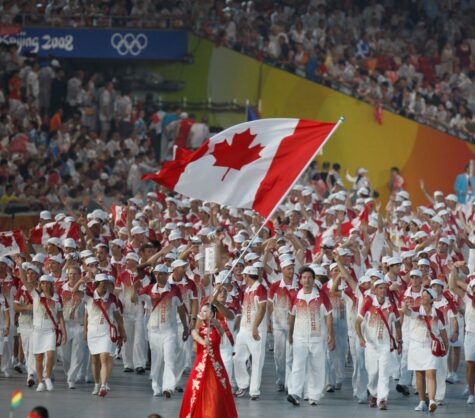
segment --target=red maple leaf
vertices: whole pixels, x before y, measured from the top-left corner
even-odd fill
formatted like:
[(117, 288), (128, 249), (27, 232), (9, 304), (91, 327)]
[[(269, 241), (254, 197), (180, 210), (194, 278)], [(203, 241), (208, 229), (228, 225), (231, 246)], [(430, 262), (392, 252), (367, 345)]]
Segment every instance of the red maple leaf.
[(62, 237), (66, 231), (64, 228), (63, 229), (59, 223), (54, 223), (54, 225), (53, 226), (46, 229), (47, 234), (51, 237), (55, 237), (58, 238)]
[(252, 147), (250, 145), (256, 136), (250, 132), (250, 128), (241, 133), (237, 133), (234, 135), (230, 145), (226, 140), (216, 145), (213, 152), (211, 153), (216, 159), (214, 166), (226, 167), (227, 169), (222, 178), (222, 182), (230, 170), (231, 169), (239, 170), (244, 166), (260, 158), (260, 152), (264, 147), (259, 144)]
[(0, 244), (5, 247), (11, 247), (12, 243), (13, 243), (13, 239), (12, 237), (7, 235), (1, 234), (0, 237)]

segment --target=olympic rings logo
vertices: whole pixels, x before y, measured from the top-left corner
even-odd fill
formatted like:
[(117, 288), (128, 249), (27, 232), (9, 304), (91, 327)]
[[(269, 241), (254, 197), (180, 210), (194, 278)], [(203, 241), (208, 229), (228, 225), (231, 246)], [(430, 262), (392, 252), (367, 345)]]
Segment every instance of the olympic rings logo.
[(120, 33), (114, 33), (111, 38), (111, 44), (114, 49), (116, 49), (119, 54), (123, 56), (130, 54), (130, 55), (135, 56), (139, 55), (148, 45), (148, 39), (146, 35), (142, 33), (136, 34), (131, 33), (127, 33), (123, 35)]

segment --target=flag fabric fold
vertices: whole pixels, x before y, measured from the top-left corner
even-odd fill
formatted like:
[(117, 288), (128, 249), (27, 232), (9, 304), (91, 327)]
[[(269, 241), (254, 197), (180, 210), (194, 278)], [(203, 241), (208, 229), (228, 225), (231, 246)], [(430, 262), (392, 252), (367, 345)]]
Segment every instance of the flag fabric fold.
[(12, 255), (20, 253), (24, 253), (26, 248), (25, 246), (23, 234), (21, 230), (14, 230), (10, 231), (0, 232), (0, 256), (5, 256)]
[(261, 119), (240, 124), (227, 129), (212, 137), (194, 152), (176, 152), (174, 160), (165, 163), (158, 173), (143, 175), (142, 180), (150, 179), (170, 189), (189, 197), (210, 201), (237, 208), (253, 209), (264, 217), (269, 215), (311, 159), (321, 148), (337, 124), (295, 119)]
[(44, 225), (30, 230), (30, 242), (33, 244), (46, 245), (48, 239), (52, 237), (62, 239), (71, 238), (78, 242), (81, 240), (79, 234), (80, 228), (78, 224), (74, 222), (50, 222)]

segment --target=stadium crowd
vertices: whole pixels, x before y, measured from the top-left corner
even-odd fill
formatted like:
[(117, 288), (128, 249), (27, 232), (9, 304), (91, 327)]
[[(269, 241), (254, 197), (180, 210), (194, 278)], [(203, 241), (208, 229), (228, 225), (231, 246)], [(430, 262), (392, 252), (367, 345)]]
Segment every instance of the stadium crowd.
[(383, 108), (470, 140), (475, 137), (475, 35), (471, 23), (475, 17), (474, 2), (437, 0), (423, 1), (357, 1), (345, 0), (329, 2), (323, 0), (283, 1), (215, 1), (177, 2), (144, 0), (111, 2), (107, 1), (92, 2), (52, 0), (45, 2), (3, 2), (2, 21), (8, 23), (47, 24), (57, 26), (75, 26), (174, 27), (190, 27), (199, 34), (214, 40), (217, 45), (229, 47), (374, 104), (377, 116)]

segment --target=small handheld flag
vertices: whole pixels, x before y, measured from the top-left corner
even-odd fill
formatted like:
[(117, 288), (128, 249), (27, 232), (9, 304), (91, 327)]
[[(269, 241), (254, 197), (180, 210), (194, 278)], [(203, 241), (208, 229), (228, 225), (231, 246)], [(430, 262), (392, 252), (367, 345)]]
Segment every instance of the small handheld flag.
[(22, 392), (18, 389), (12, 393), (11, 400), (10, 409), (13, 411), (17, 409), (21, 404), (23, 397), (23, 396)]

